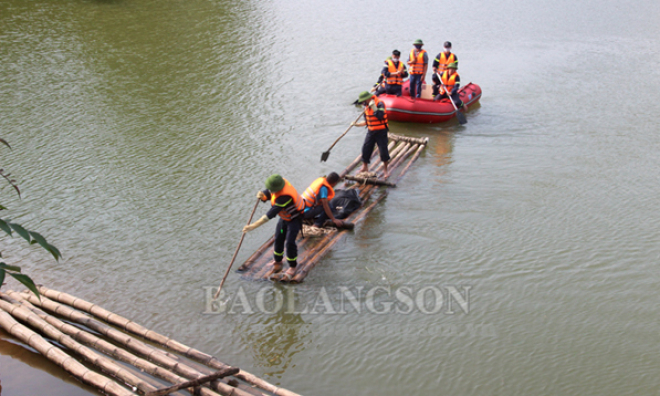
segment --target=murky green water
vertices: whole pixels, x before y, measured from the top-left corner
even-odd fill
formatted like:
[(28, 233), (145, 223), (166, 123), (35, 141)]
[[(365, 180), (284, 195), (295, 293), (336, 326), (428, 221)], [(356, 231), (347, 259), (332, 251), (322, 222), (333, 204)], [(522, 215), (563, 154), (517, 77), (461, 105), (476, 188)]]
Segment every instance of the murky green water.
[[(16, 174), (24, 196), (20, 202), (6, 185), (2, 199), (9, 216), (48, 237), (65, 255), (60, 264), (16, 239), (2, 239), (5, 261), (20, 264), (37, 282), (80, 296), (304, 395), (416, 394), (493, 395), (566, 394), (594, 395), (653, 394), (658, 390), (658, 284), (660, 180), (657, 102), (660, 98), (658, 2), (458, 2), (446, 5), (431, 1), (398, 2), (174, 1), (3, 0), (0, 4), (0, 135), (12, 144), (13, 150), (2, 149), (2, 165)], [(301, 190), (320, 174), (342, 169), (358, 154), (364, 133), (355, 129), (334, 148), (328, 163), (319, 163), (320, 155), (357, 115), (350, 102), (376, 80), (382, 61), (395, 47), (405, 52), (418, 37), (434, 56), (446, 39), (453, 42), (463, 81), (479, 83), (484, 93), (480, 106), (469, 113), (467, 126), (391, 124), (394, 133), (430, 137), (430, 145), (413, 169), (351, 237), (341, 241), (300, 286), (279, 286), (247, 281), (232, 272), (225, 287), (230, 294), (242, 289), (251, 299), (261, 291), (293, 293), (296, 303), (314, 302), (324, 289), (331, 304), (341, 304), (344, 289), (449, 287), (470, 288), (469, 314), (455, 307), (454, 314), (348, 312), (344, 314), (205, 314), (205, 287), (218, 285), (253, 204), (253, 195), (268, 175), (279, 171)], [(60, 379), (42, 375), (32, 382), (34, 359), (11, 358), (15, 347), (0, 342), (0, 379), (7, 395), (47, 394)], [(238, 260), (245, 258), (271, 234), (273, 222), (247, 236)], [(85, 390), (69, 384), (60, 394), (87, 394)]]

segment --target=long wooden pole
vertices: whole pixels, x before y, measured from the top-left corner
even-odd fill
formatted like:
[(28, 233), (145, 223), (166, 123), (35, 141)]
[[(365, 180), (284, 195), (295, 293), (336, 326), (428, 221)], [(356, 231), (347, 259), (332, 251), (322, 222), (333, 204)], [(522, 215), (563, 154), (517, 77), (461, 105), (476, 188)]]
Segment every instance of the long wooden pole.
[[(215, 294), (213, 299), (217, 299), (219, 295), (232, 266), (239, 251), (245, 236), (246, 232), (242, 232), (240, 240), (236, 249), (233, 255), (229, 265)], [(248, 226), (251, 222), (258, 205), (262, 201), (259, 199), (257, 199), (254, 206), (247, 223)]]
[(136, 396), (136, 394), (124, 388), (114, 381), (95, 372), (89, 369), (70, 356), (65, 353), (56, 346), (50, 343), (38, 334), (19, 323), (8, 313), (0, 309), (0, 326), (8, 333), (36, 350), (44, 356), (83, 382), (93, 386), (99, 389), (104, 393), (115, 396)]
[(337, 144), (339, 140), (343, 138), (360, 118), (362, 117), (365, 112), (365, 110), (363, 110), (358, 116), (355, 120), (356, 121), (352, 122), (342, 135), (338, 138), (335, 141), (330, 147), (328, 150), (322, 153), (321, 162), (323, 162), (327, 160), (329, 156), (330, 152), (331, 149)]
[[(140, 325), (91, 303), (64, 293), (42, 287), (38, 289), (43, 295), (56, 301), (66, 304), (95, 316), (107, 322), (120, 327), (130, 333), (138, 335), (152, 342), (159, 344), (185, 356), (193, 360), (200, 362), (216, 369), (223, 369), (229, 367), (212, 356), (178, 342), (151, 330), (147, 329)], [(253, 385), (257, 386), (278, 396), (300, 396), (300, 395), (274, 385), (245, 371), (242, 370), (235, 376)]]

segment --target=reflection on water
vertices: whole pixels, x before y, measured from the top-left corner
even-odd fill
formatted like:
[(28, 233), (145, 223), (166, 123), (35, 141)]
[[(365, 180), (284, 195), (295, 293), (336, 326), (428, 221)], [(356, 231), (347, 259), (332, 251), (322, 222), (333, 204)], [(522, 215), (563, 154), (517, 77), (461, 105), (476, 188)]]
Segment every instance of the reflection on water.
[[(264, 297), (264, 306), (267, 312), (276, 312), (272, 314), (261, 314), (248, 320), (239, 321), (236, 327), (241, 339), (251, 353), (258, 366), (263, 368), (264, 375), (277, 378), (282, 378), (297, 354), (304, 350), (311, 332), (310, 322), (303, 319), (302, 315), (296, 313), (295, 307), (301, 304), (303, 297), (293, 291), (290, 286), (279, 286), (275, 289), (282, 294), (273, 293)], [(282, 304), (286, 309), (277, 309), (278, 304)]]

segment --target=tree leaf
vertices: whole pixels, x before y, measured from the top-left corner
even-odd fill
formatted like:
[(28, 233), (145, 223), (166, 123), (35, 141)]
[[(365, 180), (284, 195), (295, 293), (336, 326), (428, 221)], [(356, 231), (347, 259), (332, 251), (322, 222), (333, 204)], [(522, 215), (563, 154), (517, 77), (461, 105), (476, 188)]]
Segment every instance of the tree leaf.
[(0, 210), (7, 210), (7, 208), (5, 206), (1, 205), (0, 206)]
[(59, 251), (54, 246), (50, 245), (42, 235), (38, 233), (33, 231), (29, 231), (31, 237), (35, 240), (31, 243), (36, 243), (40, 244), (43, 248), (50, 252), (55, 258), (57, 260), (59, 257)]
[(17, 266), (11, 266), (4, 263), (0, 263), (0, 269), (2, 269), (6, 270), (20, 273), (21, 272), (21, 268)]
[(31, 238), (29, 232), (20, 225), (15, 223), (9, 223), (9, 224), (13, 230), (14, 229), (21, 237), (23, 237), (26, 241), (31, 242)]
[(40, 295), (39, 292), (31, 278), (26, 275), (22, 274), (15, 274), (10, 272), (9, 275), (11, 276), (17, 280), (24, 285), (31, 291), (40, 299)]
[(11, 149), (11, 147), (6, 140), (5, 140), (1, 138), (0, 139), (0, 143), (2, 143), (6, 146)]
[(53, 255), (56, 260), (60, 260), (58, 259), (61, 258), (61, 253), (55, 246), (51, 245), (49, 245), (49, 249), (48, 249), (52, 255)]
[(8, 224), (5, 220), (1, 219), (0, 220), (0, 229), (1, 229), (7, 233), (8, 235), (12, 236), (12, 231)]

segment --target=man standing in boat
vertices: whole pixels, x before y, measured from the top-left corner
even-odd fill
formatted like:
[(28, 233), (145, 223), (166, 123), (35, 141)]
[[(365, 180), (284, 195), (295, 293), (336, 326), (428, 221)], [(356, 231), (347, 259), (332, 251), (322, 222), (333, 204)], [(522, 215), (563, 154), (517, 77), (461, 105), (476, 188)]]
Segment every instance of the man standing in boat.
[(255, 222), (243, 228), (243, 232), (249, 232), (264, 224), (278, 215), (280, 216), (276, 229), (273, 254), (274, 260), (272, 274), (281, 272), (283, 268), (282, 262), (286, 242), (286, 258), (289, 268), (283, 276), (292, 278), (295, 273), (295, 269), (297, 265), (297, 251), (296, 238), (302, 227), (302, 215), (306, 204), (297, 191), (288, 181), (278, 174), (273, 174), (265, 182), (266, 190), (257, 192), (257, 198), (264, 202), (270, 199), (272, 207), (265, 215)]
[(302, 196), (305, 202), (304, 219), (315, 219), (314, 226), (318, 228), (323, 227), (325, 221), (329, 219), (334, 223), (337, 228), (342, 227), (343, 223), (341, 220), (335, 218), (329, 205), (329, 201), (335, 196), (334, 188), (340, 179), (339, 175), (332, 171), (329, 175), (318, 178), (306, 189)]
[(444, 52), (440, 52), (435, 58), (432, 66), (434, 75), (438, 74), (442, 75), (447, 69), (447, 65), (458, 61), (457, 56), (451, 52), (452, 46), (451, 42), (447, 41), (444, 44)]
[[(381, 74), (385, 79), (385, 93), (392, 95), (401, 96), (402, 90), (403, 79), (408, 77), (408, 73), (403, 62), (400, 62), (400, 51), (395, 49), (392, 53), (392, 56), (385, 61), (385, 66), (382, 70)], [(379, 90), (375, 94), (379, 96)]]
[(459, 96), (460, 81), (460, 77), (456, 71), (458, 67), (458, 62), (454, 62), (447, 65), (447, 69), (438, 79), (437, 74), (432, 75), (434, 84), (433, 89), (434, 101), (437, 101), (446, 98), (450, 96), (455, 105), (459, 109), (463, 107), (463, 103)]
[(376, 143), (378, 146), (381, 160), (384, 165), (384, 170), (383, 177), (388, 178), (388, 162), (390, 158), (388, 148), (388, 132), (389, 130), (385, 105), (376, 96), (369, 92), (363, 91), (359, 96), (356, 103), (365, 106), (365, 118), (366, 122), (359, 122), (352, 124), (355, 126), (367, 126), (368, 130), (362, 149), (362, 166), (360, 172), (368, 172), (368, 166)]
[(410, 53), (408, 62), (410, 78), (410, 95), (413, 99), (421, 97), (422, 84), (428, 68), (428, 55), (426, 51), (422, 49), (423, 42), (420, 38), (413, 43), (414, 47)]

